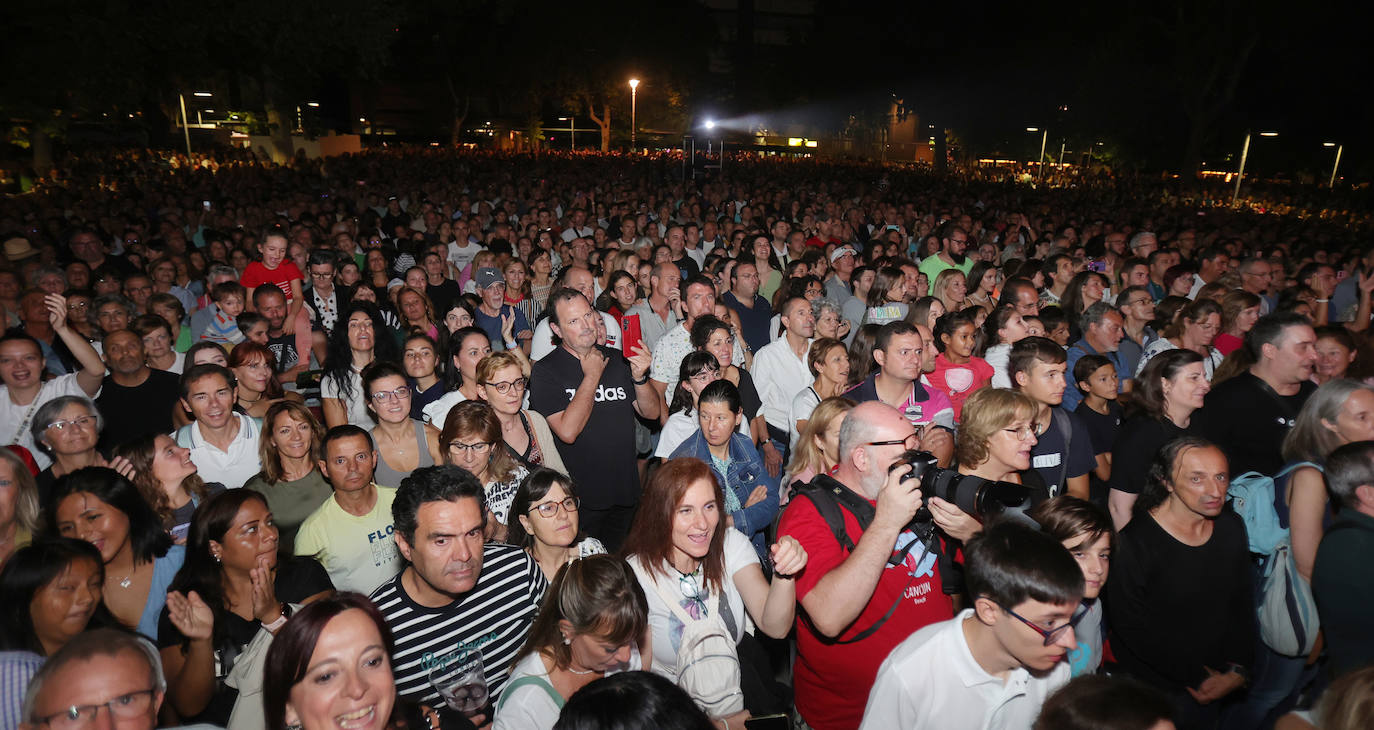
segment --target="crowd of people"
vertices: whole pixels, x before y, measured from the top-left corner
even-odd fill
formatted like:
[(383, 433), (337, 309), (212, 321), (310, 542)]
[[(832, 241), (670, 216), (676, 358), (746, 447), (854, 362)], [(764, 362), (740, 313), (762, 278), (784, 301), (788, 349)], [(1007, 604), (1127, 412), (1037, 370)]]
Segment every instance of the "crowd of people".
[(39, 188), (0, 201), (4, 264), (0, 269), (0, 429), (0, 667), (0, 727), (86, 728), (103, 714), (123, 727), (330, 728), (1056, 728), (1357, 728), (1374, 718), (1374, 635), (1363, 615), (1374, 594), (1368, 561), (1374, 554), (1374, 249), (1348, 221), (1197, 207), (1137, 182), (1042, 188), (884, 167), (738, 156), (725, 176), (688, 177), (667, 157), (529, 155), (400, 148), (274, 167), (229, 153), (195, 160), (143, 152), (74, 156)]

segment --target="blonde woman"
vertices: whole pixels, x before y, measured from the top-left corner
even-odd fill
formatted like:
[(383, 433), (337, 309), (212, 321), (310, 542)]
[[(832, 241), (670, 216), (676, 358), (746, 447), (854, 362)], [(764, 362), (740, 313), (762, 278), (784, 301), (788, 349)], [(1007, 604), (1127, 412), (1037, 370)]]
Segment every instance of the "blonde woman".
[(967, 281), (965, 276), (959, 269), (946, 269), (937, 276), (931, 290), (931, 294), (941, 301), (946, 312), (958, 311), (964, 308), (967, 295)]
[(821, 401), (813, 410), (805, 428), (801, 431), (780, 487), (780, 502), (785, 505), (790, 497), (792, 484), (796, 482), (809, 483), (817, 474), (828, 474), (839, 462), (839, 430), (844, 418), (855, 405), (855, 401), (842, 397), (830, 397)]

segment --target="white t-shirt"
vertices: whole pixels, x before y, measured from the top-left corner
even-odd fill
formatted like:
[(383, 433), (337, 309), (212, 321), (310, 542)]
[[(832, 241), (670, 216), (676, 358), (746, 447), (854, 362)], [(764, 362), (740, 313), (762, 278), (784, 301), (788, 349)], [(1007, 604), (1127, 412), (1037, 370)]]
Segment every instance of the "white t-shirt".
[[(530, 360), (535, 361), (541, 359), (557, 347), (553, 342), (553, 335), (550, 324), (550, 320), (546, 317), (540, 320), (535, 327), (531, 343)], [(606, 346), (616, 349), (622, 349), (621, 328), (615, 317), (605, 312), (599, 312), (605, 324), (607, 332), (607, 339)]]
[[(662, 567), (666, 574), (656, 573), (652, 575), (660, 590), (651, 585), (643, 585), (649, 611), (648, 617), (653, 647), (652, 671), (672, 679), (677, 674), (677, 656), (682, 629), (681, 622), (660, 596), (660, 591), (668, 596), (679, 597), (684, 608), (695, 602), (684, 596), (679, 572), (666, 562)], [(722, 521), (716, 528), (726, 530), (724, 542), (724, 565), (726, 578), (723, 582), (726, 609), (729, 615), (725, 625), (733, 627), (736, 641), (742, 638), (744, 632), (753, 628), (746, 613), (742, 597), (733, 579), (738, 571), (760, 562), (748, 538), (738, 531), (726, 528)], [(714, 591), (710, 598), (708, 610), (714, 613), (720, 605)], [(701, 572), (695, 574), (696, 586), (700, 587)]]
[[(493, 730), (550, 730), (558, 720), (561, 708), (550, 693), (549, 671), (539, 653), (535, 652), (524, 657), (513, 666), (505, 688), (497, 704)], [(619, 671), (607, 670), (606, 676), (623, 671), (638, 671), (643, 669), (642, 659), (636, 646), (632, 644), (630, 661)], [(516, 682), (527, 677), (542, 679), (544, 683), (523, 683), (519, 686), (514, 686)]]
[(449, 412), (453, 407), (467, 399), (460, 390), (456, 389), (445, 393), (422, 409), (425, 422), (441, 430), (445, 424)]
[[(669, 458), (680, 445), (699, 430), (699, 421), (694, 408), (690, 416), (683, 411), (674, 412), (668, 419), (660, 433), (659, 442), (653, 456), (664, 458)], [(747, 422), (742, 417), (736, 430), (741, 434), (748, 435)]]
[(31, 404), (21, 406), (11, 400), (7, 386), (0, 385), (0, 430), (0, 436), (5, 444), (18, 444), (30, 451), (41, 471), (52, 464), (52, 459), (38, 449), (32, 438), (32, 418), (46, 402), (62, 396), (78, 396), (94, 401), (95, 396), (87, 395), (78, 382), (76, 373), (59, 376), (43, 383), (37, 395)]
[(809, 420), (815, 409), (819, 404), (820, 400), (813, 387), (808, 386), (797, 392), (791, 403), (791, 414), (789, 418), (789, 424), (790, 444), (791, 448), (795, 448), (800, 434), (797, 428), (797, 421), (802, 420)]
[(860, 730), (885, 730), (892, 728), (911, 730), (958, 728), (969, 730), (1023, 730), (1032, 726), (1046, 697), (1070, 680), (1070, 668), (1067, 662), (1060, 662), (1044, 676), (1036, 677), (1021, 668), (1011, 671), (1006, 681), (986, 672), (972, 656), (962, 628), (965, 620), (975, 620), (972, 609), (966, 609), (952, 619), (924, 627), (899, 644), (881, 665), (869, 696)]
[(449, 262), (460, 272), (466, 269), (477, 254), (486, 249), (482, 245), (470, 241), (464, 246), (459, 246), (457, 241), (448, 243), (447, 257)]
[(331, 398), (341, 401), (346, 410), (349, 424), (357, 426), (370, 430), (375, 424), (371, 417), (366, 404), (360, 372), (355, 369), (350, 368), (351, 395), (347, 398), (343, 397), (338, 382), (332, 377), (323, 377), (321, 384), (321, 398)]

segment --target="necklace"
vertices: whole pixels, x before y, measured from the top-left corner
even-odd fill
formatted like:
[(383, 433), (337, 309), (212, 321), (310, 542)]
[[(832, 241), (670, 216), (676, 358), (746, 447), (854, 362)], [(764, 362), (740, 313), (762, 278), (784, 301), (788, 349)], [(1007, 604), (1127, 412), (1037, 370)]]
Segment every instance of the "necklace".
[(134, 573), (132, 571), (118, 582), (119, 587), (125, 589), (129, 588), (132, 584), (132, 577)]
[(250, 400), (246, 399), (241, 396), (238, 397), (239, 402), (248, 403), (255, 403), (261, 400), (265, 396), (265, 392), (260, 393), (256, 399)]
[(585, 670), (581, 670), (573, 669), (570, 663), (567, 669), (570, 672), (577, 675), (586, 675), (594, 673), (596, 670), (591, 669)]

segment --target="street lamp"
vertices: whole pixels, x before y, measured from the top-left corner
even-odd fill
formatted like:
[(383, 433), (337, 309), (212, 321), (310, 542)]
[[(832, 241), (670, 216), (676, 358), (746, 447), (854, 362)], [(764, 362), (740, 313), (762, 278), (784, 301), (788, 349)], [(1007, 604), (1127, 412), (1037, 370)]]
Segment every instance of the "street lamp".
[(1032, 133), (1038, 131), (1042, 131), (1042, 140), (1040, 148), (1040, 152), (1038, 178), (1043, 180), (1044, 158), (1047, 139), (1048, 129), (1041, 130), (1037, 127), (1027, 127), (1026, 131)]
[(1337, 149), (1329, 183), (1329, 188), (1334, 190), (1334, 184), (1342, 154), (1343, 149), (1343, 145), (1335, 142), (1324, 142), (1323, 147), (1329, 148), (1334, 147)]
[(575, 135), (576, 131), (575, 126), (575, 117), (559, 117), (558, 121), (568, 121), (570, 125), (570, 137), (571, 139), (570, 150), (575, 150)]
[[(185, 103), (184, 92), (179, 91), (178, 93), (184, 133), (188, 157), (192, 154), (188, 120)], [(194, 91), (192, 96), (204, 98), (211, 98), (213, 94), (207, 91)], [(199, 110), (198, 112), (198, 122), (199, 120)]]
[[(1243, 144), (1240, 161), (1233, 193), (1232, 207), (1237, 204), (1240, 189), (1248, 156), (1248, 151), (1251, 140), (1251, 133), (1247, 131)], [(1258, 134), (1262, 137), (1278, 137), (1277, 131), (1262, 131)]]
[(637, 87), (640, 82), (637, 78), (631, 78), (629, 82), (632, 93), (632, 119), (631, 142), (631, 150), (634, 151), (636, 146), (636, 135), (637, 131), (636, 116), (636, 107)]

